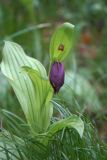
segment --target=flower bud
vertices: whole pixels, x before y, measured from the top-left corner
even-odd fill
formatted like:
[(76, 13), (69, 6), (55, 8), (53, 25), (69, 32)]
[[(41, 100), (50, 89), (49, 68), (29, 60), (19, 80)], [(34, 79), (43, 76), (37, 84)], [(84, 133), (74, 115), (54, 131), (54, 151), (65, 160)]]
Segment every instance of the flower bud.
[(54, 62), (51, 67), (50, 73), (50, 77), (48, 78), (50, 78), (50, 82), (54, 90), (54, 93), (58, 93), (59, 91), (59, 90), (64, 83), (64, 73), (65, 75), (64, 70), (64, 65), (62, 63), (58, 62)]

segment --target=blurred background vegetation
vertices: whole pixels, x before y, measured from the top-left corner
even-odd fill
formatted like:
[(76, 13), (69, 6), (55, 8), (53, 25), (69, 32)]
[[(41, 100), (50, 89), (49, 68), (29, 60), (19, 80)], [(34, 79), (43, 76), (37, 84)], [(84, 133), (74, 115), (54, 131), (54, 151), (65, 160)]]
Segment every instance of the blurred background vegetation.
[[(59, 103), (67, 107), (74, 113), (79, 113), (84, 114), (89, 116), (94, 125), (98, 130), (98, 134), (105, 143), (107, 142), (107, 80), (107, 17), (107, 0), (52, 0), (54, 1), (48, 0), (0, 0), (0, 62), (2, 57), (3, 40), (10, 40), (19, 43), (23, 47), (27, 54), (36, 58), (42, 62), (48, 71), (49, 63), (49, 45), (51, 36), (55, 28), (60, 24), (67, 21), (75, 25), (77, 32), (74, 39), (75, 43), (74, 47), (69, 56), (66, 60), (65, 63), (67, 74), (66, 72), (65, 84), (62, 88), (59, 94), (54, 99)], [(0, 72), (0, 109), (4, 108), (9, 110), (19, 115), (23, 114), (20, 108), (17, 100), (12, 89), (2, 74)]]

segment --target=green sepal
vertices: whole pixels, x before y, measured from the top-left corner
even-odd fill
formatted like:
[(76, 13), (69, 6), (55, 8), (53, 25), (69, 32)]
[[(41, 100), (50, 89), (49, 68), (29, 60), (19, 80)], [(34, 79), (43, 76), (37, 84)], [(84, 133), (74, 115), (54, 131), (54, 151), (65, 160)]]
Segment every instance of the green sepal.
[(60, 27), (59, 26), (53, 35), (51, 40), (50, 47), (50, 58), (52, 62), (57, 61), (61, 61), (59, 62), (63, 61), (70, 51), (70, 49), (71, 49), (73, 45), (74, 33), (74, 25), (71, 24), (66, 22), (67, 23), (63, 23)]

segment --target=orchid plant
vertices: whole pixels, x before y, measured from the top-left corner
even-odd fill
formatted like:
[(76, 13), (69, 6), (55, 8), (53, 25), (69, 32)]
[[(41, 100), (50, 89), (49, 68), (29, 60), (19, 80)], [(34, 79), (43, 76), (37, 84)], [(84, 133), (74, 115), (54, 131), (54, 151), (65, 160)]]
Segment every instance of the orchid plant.
[[(2, 72), (8, 80), (14, 91), (18, 99), (26, 119), (26, 123), (29, 128), (29, 132), (32, 137), (36, 137), (42, 144), (46, 146), (49, 142), (50, 137), (51, 138), (60, 130), (67, 127), (76, 129), (76, 130), (82, 138), (84, 127), (83, 122), (79, 116), (70, 113), (68, 117), (58, 120), (52, 123), (53, 111), (53, 107), (54, 103), (52, 103), (52, 97), (59, 92), (60, 88), (64, 83), (64, 77), (65, 73), (64, 68), (63, 61), (66, 57), (70, 51), (70, 50), (73, 45), (73, 38), (75, 30), (75, 26), (69, 23), (65, 23), (58, 27), (52, 37), (50, 45), (50, 66), (49, 75), (48, 75), (43, 65), (36, 59), (27, 56), (21, 46), (13, 42), (6, 41), (3, 49), (3, 58), (1, 64), (1, 70)], [(2, 112), (6, 115), (10, 114), (4, 110)]]

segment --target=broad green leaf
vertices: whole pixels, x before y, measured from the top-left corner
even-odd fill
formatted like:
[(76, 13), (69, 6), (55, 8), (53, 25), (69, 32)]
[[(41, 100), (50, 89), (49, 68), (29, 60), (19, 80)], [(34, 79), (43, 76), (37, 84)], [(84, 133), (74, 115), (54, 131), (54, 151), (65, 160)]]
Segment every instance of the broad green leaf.
[(62, 129), (67, 127), (76, 129), (80, 136), (81, 137), (82, 137), (84, 129), (84, 124), (80, 117), (79, 117), (75, 115), (72, 115), (67, 118), (60, 120), (57, 122), (53, 123), (50, 127), (47, 135), (49, 136), (49, 137), (54, 135), (56, 133)]
[[(12, 42), (6, 41), (3, 50), (3, 59), (1, 65), (1, 70), (3, 74), (7, 77), (10, 83), (13, 88), (20, 103), (25, 115), (28, 122), (31, 127), (34, 131), (38, 132), (42, 129), (38, 130), (37, 128), (39, 127), (39, 124), (36, 123), (40, 120), (41, 122), (41, 116), (42, 115), (38, 114), (38, 110), (42, 107), (37, 105), (41, 104), (37, 101), (42, 101), (43, 103), (42, 94), (43, 93), (45, 94), (44, 98), (45, 98), (49, 95), (46, 95), (47, 91), (43, 90), (42, 87), (44, 84), (43, 80), (39, 79), (38, 76), (36, 76), (38, 85), (41, 86), (40, 91), (37, 85), (36, 90), (34, 85), (32, 82), (32, 81), (28, 75), (24, 73), (23, 75), (21, 72), (21, 68), (22, 66), (26, 66), (30, 67), (34, 69), (39, 73), (40, 77), (42, 77), (45, 79), (47, 79), (47, 77), (45, 69), (41, 63), (35, 59), (31, 58), (26, 55), (21, 47), (17, 44)], [(44, 108), (44, 103), (42, 105)], [(44, 110), (43, 107), (42, 110)], [(35, 97), (37, 96), (38, 98)], [(35, 80), (36, 82), (36, 79)], [(41, 126), (40, 127), (41, 129)]]
[(57, 29), (53, 35), (51, 40), (50, 47), (50, 57), (51, 61), (63, 61), (68, 54), (73, 45), (74, 31), (74, 25), (71, 24), (66, 22), (66, 23), (63, 24), (58, 28)]
[(38, 72), (29, 67), (23, 67), (23, 69), (29, 76), (32, 81), (34, 87), (35, 93), (35, 100), (37, 105), (36, 106), (35, 113), (36, 111), (35, 116), (34, 126), (36, 121), (37, 126), (36, 126), (40, 132), (41, 133), (46, 131), (50, 123), (50, 120), (52, 116), (53, 110), (52, 103), (51, 105), (50, 101), (52, 98), (53, 93), (53, 89), (52, 89), (49, 81), (41, 77), (40, 76)]

